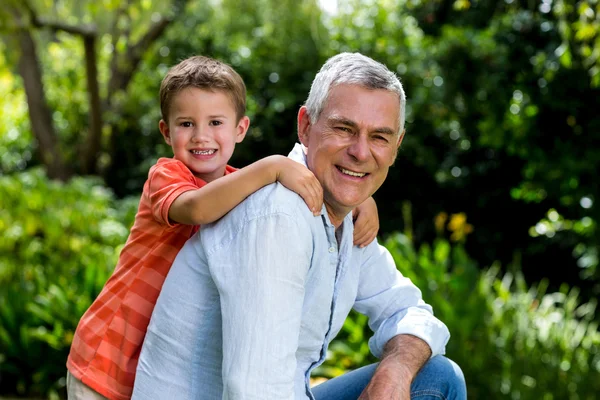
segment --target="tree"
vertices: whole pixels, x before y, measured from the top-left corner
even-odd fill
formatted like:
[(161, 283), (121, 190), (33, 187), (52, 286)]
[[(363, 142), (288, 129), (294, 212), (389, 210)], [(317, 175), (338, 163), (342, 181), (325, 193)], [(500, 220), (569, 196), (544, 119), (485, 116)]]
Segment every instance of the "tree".
[[(41, 161), (51, 179), (67, 180), (74, 174), (98, 174), (103, 140), (109, 148), (115, 136), (115, 122), (120, 117), (120, 106), (119, 97), (127, 90), (144, 54), (163, 34), (178, 12), (185, 7), (187, 0), (176, 0), (160, 5), (135, 0), (123, 2), (78, 2), (55, 0), (50, 7), (43, 2), (36, 4), (31, 0), (19, 1), (11, 0), (0, 15), (6, 23), (1, 26), (4, 40), (20, 50), (17, 57), (18, 72), (22, 79), (26, 94), (32, 131), (37, 141)], [(89, 119), (87, 135), (79, 145), (77, 162), (68, 159), (59, 147), (59, 139), (54, 126), (51, 109), (46, 99), (41, 65), (38, 55), (38, 46), (46, 46), (46, 41), (34, 37), (38, 29), (55, 41), (59, 33), (66, 33), (80, 38), (84, 49), (85, 73), (87, 86)], [(105, 35), (110, 36), (108, 77), (103, 97), (100, 85), (97, 43)]]

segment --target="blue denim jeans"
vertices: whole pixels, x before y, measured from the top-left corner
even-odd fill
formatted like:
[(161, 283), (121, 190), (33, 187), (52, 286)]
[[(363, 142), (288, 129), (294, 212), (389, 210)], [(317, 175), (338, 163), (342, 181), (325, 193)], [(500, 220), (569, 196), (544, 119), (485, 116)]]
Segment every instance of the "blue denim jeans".
[[(430, 359), (422, 368), (411, 385), (411, 399), (426, 400), (466, 400), (466, 386), (463, 374), (459, 366), (444, 356), (437, 356)], [(314, 387), (312, 391), (317, 400), (356, 400), (369, 382), (378, 364), (371, 364), (327, 381)]]

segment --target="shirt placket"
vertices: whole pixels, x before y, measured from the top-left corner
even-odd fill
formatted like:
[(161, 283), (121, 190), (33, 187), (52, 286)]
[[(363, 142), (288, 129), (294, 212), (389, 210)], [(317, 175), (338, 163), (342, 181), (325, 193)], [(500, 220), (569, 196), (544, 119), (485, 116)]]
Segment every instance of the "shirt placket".
[(326, 356), (331, 334), (338, 294), (339, 281), (342, 275), (343, 261), (340, 255), (335, 233), (335, 228), (331, 225), (327, 224), (326, 228), (328, 243), (328, 259), (330, 267), (335, 269), (334, 285), (330, 307), (330, 314), (327, 328), (321, 349), (319, 359), (311, 364), (305, 375), (305, 382), (307, 390), (307, 394), (311, 400), (314, 400), (314, 397), (308, 389), (310, 385), (310, 375), (313, 369), (324, 361)]

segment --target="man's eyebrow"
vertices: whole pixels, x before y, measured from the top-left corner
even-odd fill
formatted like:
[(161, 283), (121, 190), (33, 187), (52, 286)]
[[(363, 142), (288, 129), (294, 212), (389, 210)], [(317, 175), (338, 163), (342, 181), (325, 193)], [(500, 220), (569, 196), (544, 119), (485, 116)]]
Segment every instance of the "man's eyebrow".
[(381, 127), (373, 129), (373, 132), (382, 134), (392, 136), (396, 135), (396, 132), (390, 128), (388, 127)]
[(358, 128), (358, 124), (355, 122), (349, 119), (344, 117), (333, 116), (328, 119), (328, 120), (330, 124), (341, 124), (349, 126), (353, 128)]
[[(338, 117), (334, 116), (329, 118), (329, 122), (333, 124), (339, 123), (353, 128), (358, 128), (358, 124), (352, 120), (342, 117)], [(378, 127), (370, 131), (373, 132), (378, 133), (386, 135), (393, 136), (397, 133), (392, 129), (388, 127)]]

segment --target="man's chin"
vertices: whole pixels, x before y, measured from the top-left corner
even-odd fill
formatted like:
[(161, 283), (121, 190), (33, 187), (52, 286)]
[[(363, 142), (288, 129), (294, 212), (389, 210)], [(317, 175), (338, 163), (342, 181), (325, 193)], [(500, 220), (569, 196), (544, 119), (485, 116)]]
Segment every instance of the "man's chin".
[(337, 199), (330, 201), (325, 200), (326, 205), (328, 210), (335, 212), (336, 215), (340, 216), (344, 216), (349, 213), (354, 209), (364, 202), (368, 197), (363, 198), (359, 197), (360, 198), (346, 199)]

